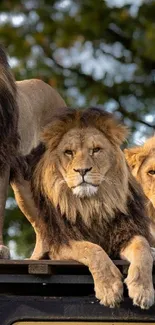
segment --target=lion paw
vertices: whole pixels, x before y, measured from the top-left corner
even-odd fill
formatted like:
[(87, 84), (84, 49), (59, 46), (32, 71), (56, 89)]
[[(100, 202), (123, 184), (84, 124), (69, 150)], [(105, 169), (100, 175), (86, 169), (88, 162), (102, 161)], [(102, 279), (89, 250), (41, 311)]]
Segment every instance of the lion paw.
[(3, 245), (0, 245), (0, 259), (10, 259), (10, 253), (9, 248)]
[(123, 286), (121, 273), (118, 277), (118, 275), (119, 269), (115, 277), (114, 272), (110, 272), (110, 268), (109, 270), (108, 279), (105, 280), (105, 279), (104, 275), (102, 280), (100, 277), (100, 281), (96, 281), (95, 284), (95, 291), (97, 299), (101, 300), (100, 301), (100, 304), (102, 304), (111, 308), (117, 307), (123, 299)]
[[(142, 309), (149, 309), (154, 303), (154, 290), (152, 281), (146, 280), (146, 277), (141, 277), (139, 272), (138, 271), (138, 267), (136, 271), (135, 269), (135, 274), (136, 274), (135, 278), (130, 278), (130, 276), (129, 274), (125, 281), (125, 282), (128, 288), (128, 293), (130, 298), (133, 299), (133, 304), (140, 307)], [(139, 273), (139, 276), (137, 276), (138, 274)]]

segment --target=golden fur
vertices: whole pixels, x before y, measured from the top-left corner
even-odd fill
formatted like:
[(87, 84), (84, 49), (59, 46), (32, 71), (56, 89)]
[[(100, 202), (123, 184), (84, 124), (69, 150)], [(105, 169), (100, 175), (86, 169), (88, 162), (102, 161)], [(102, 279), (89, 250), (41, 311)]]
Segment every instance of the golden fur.
[(96, 296), (104, 305), (114, 307), (122, 300), (123, 286), (121, 274), (112, 261), (109, 256), (120, 257), (127, 260), (131, 263), (126, 281), (129, 292), (129, 296), (133, 299), (133, 303), (143, 308), (149, 308), (154, 302), (154, 293), (152, 281), (152, 258), (150, 249), (151, 237), (149, 231), (149, 219), (145, 216), (143, 195), (137, 183), (130, 173), (120, 146), (126, 135), (126, 128), (118, 123), (111, 114), (95, 109), (82, 111), (68, 110), (64, 115), (60, 115), (56, 118), (45, 128), (42, 138), (43, 143), (25, 159), (30, 168), (29, 174), (32, 192), (38, 212), (34, 225), (38, 242), (42, 243), (39, 248), (38, 257), (47, 252), (51, 259), (72, 259), (83, 263), (89, 267), (94, 279)]
[(155, 136), (149, 138), (142, 146), (138, 146), (124, 150), (127, 161), (134, 176), (141, 185), (143, 189), (146, 196), (149, 200), (147, 200), (147, 209), (148, 215), (155, 223)]
[[(20, 154), (25, 155), (29, 153), (33, 148), (37, 146), (40, 141), (40, 138), (42, 130), (52, 119), (53, 115), (60, 112), (65, 110), (65, 103), (57, 91), (44, 82), (36, 79), (28, 80), (20, 81), (16, 82), (16, 87), (17, 91), (16, 96), (19, 114), (18, 121), (17, 130), (20, 137), (20, 141), (18, 150), (14, 155)], [(29, 203), (29, 198), (31, 195), (29, 187), (27, 183), (27, 191), (23, 186), (22, 179), (14, 179), (14, 183), (12, 185), (15, 194), (16, 200), (20, 208), (32, 225), (35, 221), (36, 215), (36, 209), (34, 212)], [(2, 239), (3, 221), (3, 213), (0, 217), (0, 236)], [(6, 249), (1, 240), (2, 247), (2, 251), (0, 255), (0, 259), (6, 257), (5, 253)], [(5, 177), (5, 183), (7, 188), (9, 181), (9, 169)], [(4, 211), (4, 205), (3, 208)]]

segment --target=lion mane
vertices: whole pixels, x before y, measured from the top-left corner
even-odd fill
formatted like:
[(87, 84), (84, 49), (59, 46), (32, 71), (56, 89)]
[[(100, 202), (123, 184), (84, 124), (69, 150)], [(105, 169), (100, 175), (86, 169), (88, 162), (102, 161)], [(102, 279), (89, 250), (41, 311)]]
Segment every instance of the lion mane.
[[(145, 215), (144, 202), (145, 202), (143, 194), (139, 186), (130, 172), (122, 152), (120, 146), (127, 133), (127, 129), (116, 121), (110, 113), (94, 108), (81, 111), (70, 109), (65, 113), (54, 118), (52, 122), (45, 128), (42, 138), (42, 142), (26, 159), (31, 171), (30, 175), (32, 191), (36, 204), (40, 211), (40, 218), (48, 230), (46, 235), (50, 238), (54, 251), (58, 251), (62, 244), (68, 244), (71, 239), (79, 241), (86, 240), (99, 245), (110, 255), (117, 258), (121, 249), (130, 241), (133, 236), (140, 235), (151, 241), (148, 228), (149, 224), (149, 220)], [(71, 186), (69, 187), (66, 181), (67, 177), (64, 173), (63, 159), (66, 159), (65, 155), (70, 154), (70, 141), (74, 142), (78, 141), (78, 132), (85, 132), (92, 142), (98, 141), (97, 137), (100, 136), (103, 142), (102, 154), (101, 159), (94, 160), (93, 154), (88, 160), (83, 156), (73, 164), (72, 168), (77, 170), (80, 166), (89, 169), (91, 164), (92, 170), (92, 181), (100, 182), (96, 193), (88, 193), (88, 188), (85, 196), (78, 195)], [(97, 131), (97, 135), (93, 137), (95, 130)], [(70, 161), (66, 165), (69, 170)], [(101, 166), (107, 165), (105, 170)], [(69, 177), (73, 180), (73, 174)], [(98, 176), (99, 173), (99, 180), (96, 180)]]
[(0, 48), (0, 258), (9, 258), (9, 251), (7, 247), (3, 245), (2, 231), (3, 225), (3, 219), (9, 181), (10, 166), (15, 163), (17, 151), (20, 143), (19, 136), (17, 128), (19, 111), (18, 110), (16, 85), (9, 66), (6, 54), (1, 45)]
[(2, 47), (0, 45), (0, 174), (4, 173), (6, 167), (12, 163), (16, 154), (19, 143), (19, 138), (17, 130), (18, 116), (18, 108), (16, 98), (16, 85), (9, 66), (6, 55)]

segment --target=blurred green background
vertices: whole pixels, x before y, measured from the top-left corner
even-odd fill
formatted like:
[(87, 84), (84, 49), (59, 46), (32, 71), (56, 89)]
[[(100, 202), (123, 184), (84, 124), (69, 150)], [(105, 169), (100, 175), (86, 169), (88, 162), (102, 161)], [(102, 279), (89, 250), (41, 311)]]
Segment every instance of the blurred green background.
[[(129, 140), (129, 144), (142, 142), (148, 136), (154, 134), (155, 120), (155, 1), (148, 0), (106, 0), (61, 0), (57, 1), (35, 0), (26, 0), (20, 1), (0, 0), (0, 41), (6, 48), (9, 55), (10, 63), (15, 75), (16, 79), (20, 80), (28, 78), (40, 78), (59, 90), (69, 106), (82, 106), (99, 105), (116, 114), (131, 128), (132, 132)], [(7, 202), (4, 234), (6, 243), (10, 245), (13, 258), (18, 257), (23, 258), (29, 256), (33, 248), (35, 239), (33, 231), (26, 220), (19, 211), (14, 200), (11, 189)]]

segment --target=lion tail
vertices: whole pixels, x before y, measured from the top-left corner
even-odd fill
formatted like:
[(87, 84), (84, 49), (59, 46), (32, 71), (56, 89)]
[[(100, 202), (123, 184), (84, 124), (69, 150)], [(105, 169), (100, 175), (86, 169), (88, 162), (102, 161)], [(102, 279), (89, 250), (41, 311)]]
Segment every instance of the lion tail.
[(0, 46), (0, 170), (5, 167), (6, 164), (11, 164), (12, 159), (16, 154), (19, 143), (19, 138), (17, 129), (18, 117), (18, 108), (16, 96), (17, 94), (16, 85), (8, 63), (7, 57), (4, 50), (2, 46)]

